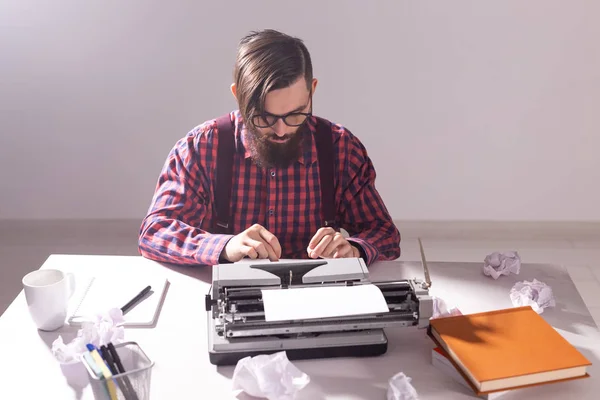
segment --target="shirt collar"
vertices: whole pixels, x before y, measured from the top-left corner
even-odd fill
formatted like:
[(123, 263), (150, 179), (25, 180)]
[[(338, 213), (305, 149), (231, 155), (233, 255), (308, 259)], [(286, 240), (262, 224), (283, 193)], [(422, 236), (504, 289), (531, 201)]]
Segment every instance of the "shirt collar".
[[(309, 129), (303, 130), (302, 135), (304, 136), (303, 145), (303, 150), (300, 154), (297, 160), (301, 165), (310, 165), (317, 160), (317, 154), (315, 142), (313, 137), (316, 131), (316, 117), (313, 116), (308, 119), (307, 124)], [(243, 154), (245, 159), (251, 158), (252, 154), (245, 144), (245, 137), (247, 130), (240, 112), (239, 110), (235, 112), (235, 130), (237, 133), (237, 137), (236, 144), (238, 153)]]

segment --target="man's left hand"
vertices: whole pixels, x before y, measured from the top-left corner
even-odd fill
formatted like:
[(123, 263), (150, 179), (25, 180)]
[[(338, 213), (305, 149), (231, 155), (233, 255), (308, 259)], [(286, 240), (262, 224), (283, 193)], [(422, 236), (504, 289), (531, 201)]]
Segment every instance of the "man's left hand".
[(310, 258), (316, 258), (320, 257), (325, 258), (343, 258), (360, 257), (360, 251), (346, 240), (340, 232), (336, 232), (332, 227), (325, 227), (318, 230), (311, 240), (307, 249), (308, 254)]

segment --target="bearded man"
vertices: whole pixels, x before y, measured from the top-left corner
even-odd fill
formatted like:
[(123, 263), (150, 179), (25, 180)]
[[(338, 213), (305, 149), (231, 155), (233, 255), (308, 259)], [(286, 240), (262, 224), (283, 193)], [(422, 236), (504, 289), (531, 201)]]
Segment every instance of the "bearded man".
[(277, 260), (282, 259), (362, 257), (368, 266), (378, 260), (390, 260), (400, 257), (400, 234), (375, 186), (376, 171), (361, 141), (343, 126), (313, 115), (313, 99), (317, 85), (309, 52), (302, 40), (274, 30), (264, 30), (248, 34), (239, 43), (231, 91), (240, 109), (200, 124), (177, 142), (170, 152), (159, 177), (152, 201), (139, 233), (139, 251), (142, 256), (158, 261), (179, 264), (211, 265), (239, 261), (244, 258)]

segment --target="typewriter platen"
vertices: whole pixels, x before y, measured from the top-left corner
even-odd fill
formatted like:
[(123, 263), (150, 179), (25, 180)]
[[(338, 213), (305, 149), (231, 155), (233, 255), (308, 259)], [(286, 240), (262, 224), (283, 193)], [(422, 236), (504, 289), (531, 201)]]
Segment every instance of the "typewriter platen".
[[(386, 353), (388, 341), (383, 328), (399, 326), (424, 328), (428, 326), (432, 311), (432, 300), (429, 294), (430, 282), (417, 279), (371, 282), (367, 267), (361, 258), (344, 259), (244, 262), (213, 266), (212, 288), (205, 300), (208, 320), (208, 336), (209, 358), (213, 365), (234, 365), (243, 357), (285, 351), (289, 359), (377, 356)], [(265, 321), (261, 290), (285, 290), (290, 287), (299, 288), (317, 285), (359, 285), (374, 284), (380, 288), (390, 312), (326, 318), (269, 322)]]

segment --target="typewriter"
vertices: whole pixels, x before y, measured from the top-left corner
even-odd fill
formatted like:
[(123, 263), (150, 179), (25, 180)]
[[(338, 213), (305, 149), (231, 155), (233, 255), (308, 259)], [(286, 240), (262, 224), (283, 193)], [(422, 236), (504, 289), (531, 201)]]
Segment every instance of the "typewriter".
[[(234, 365), (244, 357), (285, 351), (289, 360), (316, 358), (377, 356), (386, 353), (388, 341), (384, 329), (390, 327), (409, 327), (426, 328), (433, 311), (432, 299), (429, 294), (430, 280), (426, 269), (425, 279), (413, 279), (371, 282), (366, 264), (362, 258), (337, 259), (258, 261), (213, 265), (212, 286), (205, 299), (208, 322), (208, 346), (210, 362), (215, 365)], [(266, 290), (283, 290), (321, 286), (348, 286), (353, 285), (376, 285), (383, 295), (388, 308), (387, 312), (333, 317), (266, 321), (262, 293)]]

